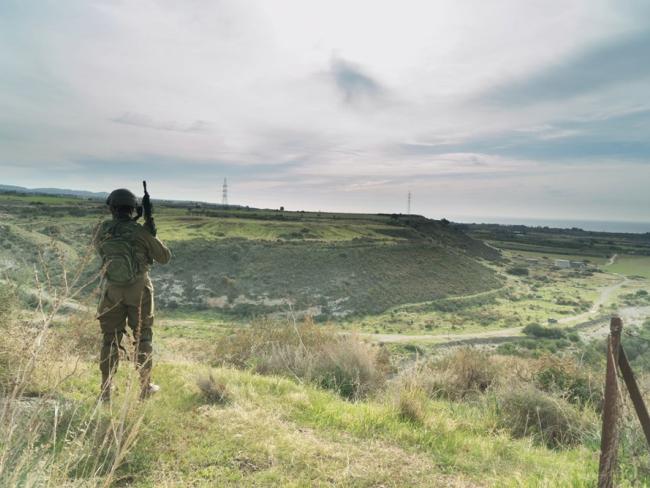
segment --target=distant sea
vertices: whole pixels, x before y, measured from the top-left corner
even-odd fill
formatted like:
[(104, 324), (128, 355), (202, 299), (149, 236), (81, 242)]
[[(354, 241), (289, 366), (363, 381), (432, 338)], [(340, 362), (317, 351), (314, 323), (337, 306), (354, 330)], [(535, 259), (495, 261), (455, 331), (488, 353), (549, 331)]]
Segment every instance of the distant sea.
[(509, 225), (522, 225), (534, 227), (538, 226), (556, 228), (579, 228), (588, 231), (595, 231), (617, 233), (650, 233), (650, 222), (614, 221), (579, 220), (546, 219), (524, 218), (509, 218), (467, 217), (460, 217), (457, 219), (451, 219), (456, 222), (469, 223), (491, 223)]

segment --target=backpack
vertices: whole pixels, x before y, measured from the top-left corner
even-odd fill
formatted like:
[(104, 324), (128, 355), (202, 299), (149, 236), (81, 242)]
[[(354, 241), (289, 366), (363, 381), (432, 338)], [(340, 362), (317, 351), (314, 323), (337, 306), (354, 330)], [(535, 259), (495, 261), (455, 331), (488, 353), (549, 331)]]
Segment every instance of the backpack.
[(99, 252), (103, 262), (104, 276), (109, 283), (123, 286), (132, 284), (135, 280), (139, 271), (139, 266), (135, 254), (135, 248), (136, 226), (128, 223), (118, 221), (105, 224), (102, 230), (101, 243), (99, 247)]

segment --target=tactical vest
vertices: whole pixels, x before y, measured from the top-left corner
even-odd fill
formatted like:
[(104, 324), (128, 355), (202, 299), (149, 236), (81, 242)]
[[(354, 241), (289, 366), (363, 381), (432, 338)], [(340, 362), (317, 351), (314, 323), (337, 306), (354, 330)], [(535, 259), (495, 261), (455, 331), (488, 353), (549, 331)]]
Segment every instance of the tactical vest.
[(135, 252), (135, 244), (137, 224), (129, 221), (112, 221), (104, 224), (101, 230), (99, 252), (102, 259), (104, 277), (109, 283), (121, 286), (125, 286), (134, 283), (139, 273), (139, 266)]

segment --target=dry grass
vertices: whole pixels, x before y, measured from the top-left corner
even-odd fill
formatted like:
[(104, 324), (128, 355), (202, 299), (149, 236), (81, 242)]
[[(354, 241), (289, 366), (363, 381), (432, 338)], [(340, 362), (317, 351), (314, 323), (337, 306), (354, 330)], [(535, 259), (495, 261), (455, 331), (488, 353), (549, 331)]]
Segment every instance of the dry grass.
[(219, 379), (215, 379), (212, 373), (207, 373), (209, 374), (198, 376), (196, 383), (202, 396), (207, 403), (223, 405), (230, 401), (230, 394), (227, 386), (225, 382)]
[(581, 443), (586, 440), (597, 436), (597, 418), (595, 413), (579, 409), (563, 399), (545, 393), (531, 386), (516, 386), (512, 388), (504, 389), (498, 393), (498, 414), (500, 426), (508, 430), (517, 437), (532, 436), (541, 442), (552, 448), (573, 446)]
[(441, 398), (459, 401), (472, 397), (476, 397), (494, 387), (501, 381), (506, 370), (505, 364), (500, 360), (484, 351), (472, 348), (461, 348), (433, 360), (417, 363), (410, 368), (402, 372), (398, 380), (412, 388), (416, 386), (432, 398)]
[(309, 381), (322, 387), (336, 391), (346, 398), (357, 399), (364, 397), (382, 387), (385, 382), (387, 363), (385, 352), (360, 340), (356, 335), (340, 335), (333, 329), (316, 325), (309, 318), (300, 323), (294, 321), (284, 322), (261, 321), (220, 341), (217, 347), (217, 354), (221, 363), (230, 364), (242, 368), (251, 368), (255, 371), (264, 374), (277, 374), (291, 377), (299, 381)]
[(397, 410), (402, 418), (419, 422), (423, 419), (422, 395), (460, 402), (477, 401), (490, 409), (495, 409), (495, 427), (508, 430), (515, 437), (529, 436), (550, 447), (574, 446), (597, 437), (597, 414), (594, 408), (596, 391), (589, 382), (589, 373), (580, 370), (579, 365), (571, 359), (548, 357), (534, 360), (494, 355), (488, 352), (471, 348), (461, 348), (437, 358), (417, 363), (400, 374), (395, 381)]
[[(380, 439), (366, 439), (341, 431), (326, 431), (294, 423), (270, 408), (242, 400), (224, 408), (200, 408), (200, 414), (209, 418), (212, 424), (218, 425), (219, 436), (229, 439), (238, 439), (238, 455), (225, 461), (216, 468), (214, 477), (204, 480), (205, 486), (316, 486), (331, 487), (335, 486), (394, 487), (469, 487), (482, 486), (459, 473), (442, 474), (433, 457), (428, 453), (400, 446), (392, 442)], [(245, 475), (241, 478), (231, 475), (236, 481), (230, 483), (224, 482), (224, 471), (231, 474), (233, 470)], [(166, 477), (178, 480), (179, 472), (166, 474), (162, 471), (158, 485), (162, 486)], [(190, 479), (179, 482), (179, 486), (190, 486)]]
[[(3, 338), (0, 354), (2, 358), (2, 382), (0, 389), (0, 486), (61, 486), (65, 485), (108, 486), (116, 479), (117, 471), (136, 440), (142, 419), (137, 400), (139, 383), (135, 373), (128, 376), (120, 402), (103, 406), (96, 397), (73, 401), (65, 398), (64, 385), (78, 377), (78, 356), (62, 360), (70, 350), (62, 349), (55, 324), (65, 310), (94, 280), (85, 283), (82, 279), (84, 267), (90, 262), (93, 250), (89, 248), (87, 253), (74, 264), (75, 273), (67, 272), (71, 267), (63, 255), (52, 255), (53, 249), (47, 249), (42, 253), (41, 268), (35, 271), (33, 293), (37, 302), (27, 321), (21, 321), (11, 314), (3, 314), (1, 326)], [(67, 371), (62, 375), (56, 372)]]
[(533, 377), (535, 385), (540, 389), (557, 395), (576, 405), (590, 405), (600, 410), (603, 399), (602, 376), (597, 377), (588, 369), (571, 357), (560, 357), (556, 355), (546, 355), (535, 363)]
[(424, 423), (426, 416), (426, 397), (423, 391), (414, 387), (406, 387), (400, 389), (397, 394), (395, 402), (399, 417), (403, 420), (418, 424)]

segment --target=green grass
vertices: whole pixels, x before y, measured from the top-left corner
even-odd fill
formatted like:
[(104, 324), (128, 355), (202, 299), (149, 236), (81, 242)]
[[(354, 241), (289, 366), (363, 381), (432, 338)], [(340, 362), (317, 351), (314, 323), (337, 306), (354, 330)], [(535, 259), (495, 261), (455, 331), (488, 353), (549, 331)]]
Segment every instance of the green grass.
[[(222, 219), (189, 216), (185, 217), (180, 216), (173, 219), (164, 219), (164, 213), (160, 219), (159, 231), (168, 241), (182, 241), (200, 239), (210, 241), (230, 238), (274, 241), (279, 240), (321, 241), (334, 242), (365, 238), (386, 241), (399, 239), (399, 235), (391, 235), (395, 230), (395, 226), (379, 225), (375, 223), (341, 220), (334, 223), (330, 221), (259, 221), (234, 217)], [(408, 229), (400, 239), (405, 239), (409, 234)]]
[[(227, 384), (228, 402), (222, 406), (205, 404), (194, 382), (205, 369), (199, 366), (166, 363), (156, 366), (156, 379), (163, 388), (162, 393), (145, 405), (145, 420), (138, 442), (118, 474), (137, 487), (169, 485), (180, 486), (420, 486), (487, 484), (491, 486), (539, 486), (540, 482), (556, 486), (587, 486), (595, 481), (597, 457), (595, 451), (584, 448), (555, 451), (533, 445), (525, 440), (514, 440), (494, 427), (492, 412), (475, 406), (437, 401), (427, 401), (425, 424), (419, 425), (402, 420), (393, 405), (378, 400), (354, 403), (348, 402), (335, 395), (285, 379), (261, 376), (229, 369), (211, 369), (212, 375)], [(69, 395), (81, 399), (94, 388), (91, 382), (77, 383)]]
[(636, 276), (640, 276), (650, 280), (650, 256), (618, 256), (614, 264), (607, 267), (607, 270), (613, 272), (621, 274), (629, 277)]

